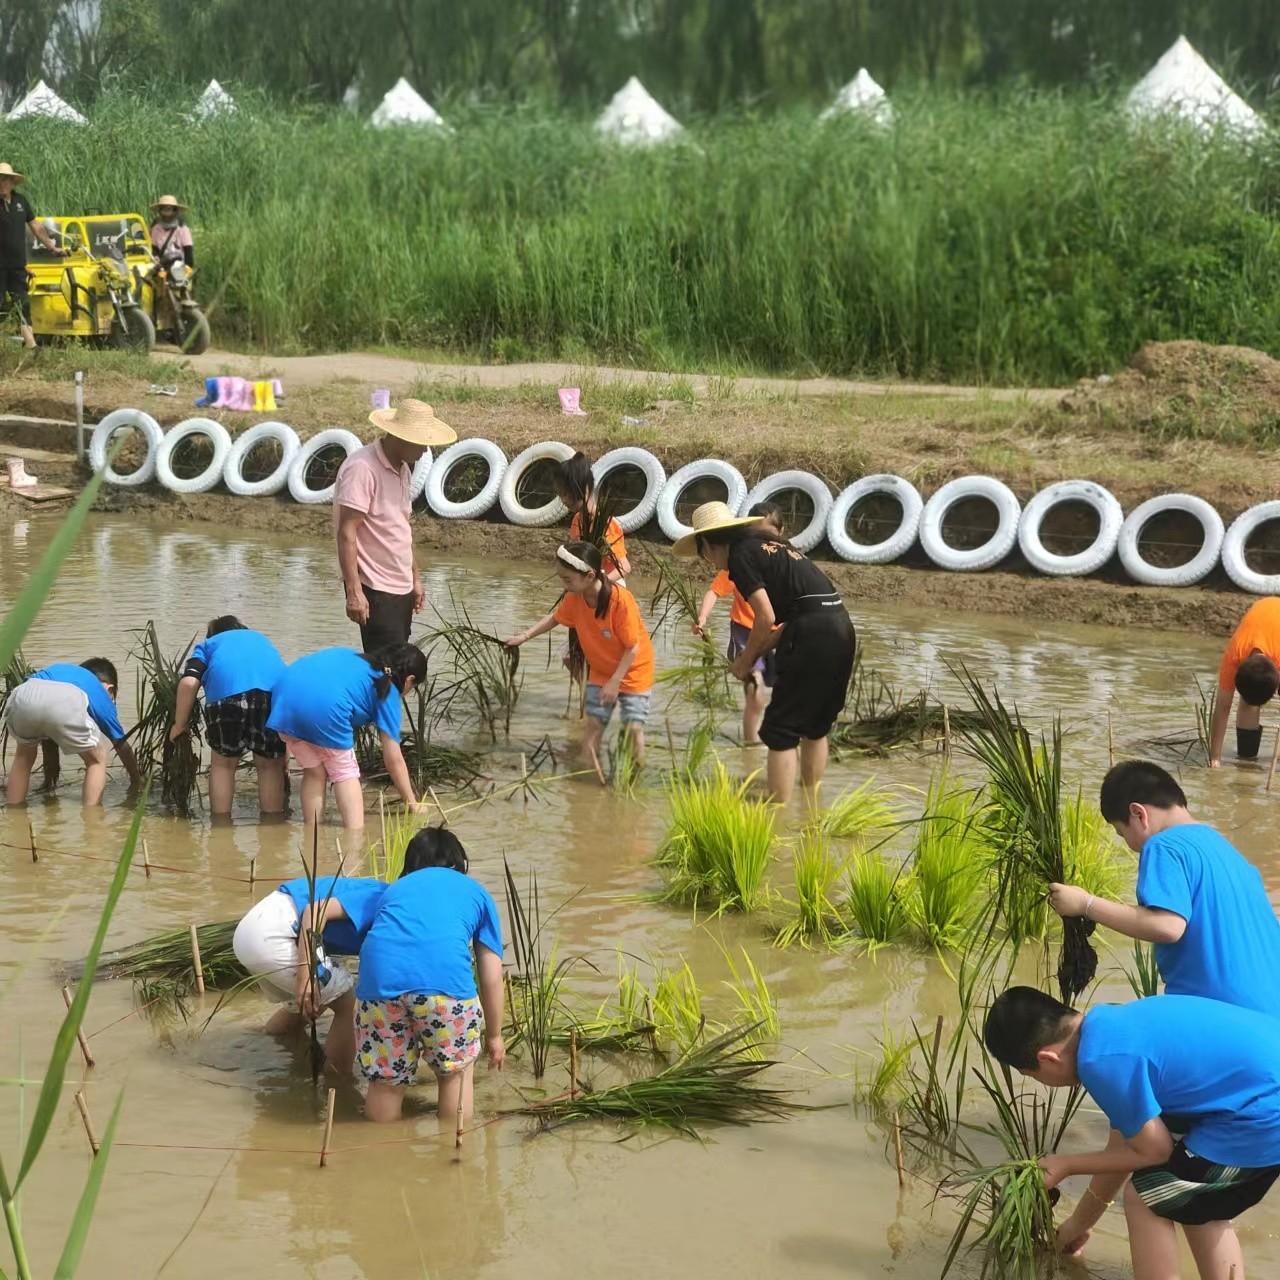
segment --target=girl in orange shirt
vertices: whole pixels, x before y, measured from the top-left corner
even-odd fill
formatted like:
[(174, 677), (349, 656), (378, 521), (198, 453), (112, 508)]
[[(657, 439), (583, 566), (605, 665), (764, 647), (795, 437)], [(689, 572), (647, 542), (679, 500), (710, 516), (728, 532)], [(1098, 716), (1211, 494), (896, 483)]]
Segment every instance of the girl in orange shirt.
[[(560, 465), (555, 477), (554, 484), (557, 496), (573, 513), (569, 528), (569, 540), (574, 541), (583, 540), (584, 524), (590, 523), (596, 511), (596, 485), (589, 461), (580, 450)], [(610, 581), (623, 584), (630, 571), (623, 530), (616, 519), (610, 518), (602, 540), (608, 545), (600, 548), (604, 556), (604, 567)]]
[(604, 570), (600, 550), (585, 541), (571, 541), (557, 548), (555, 568), (565, 592), (555, 609), (529, 629), (504, 641), (513, 649), (561, 625), (575, 629), (587, 663), (585, 751), (603, 777), (598, 750), (605, 730), (617, 706), (637, 764), (643, 763), (644, 729), (654, 681), (654, 654), (636, 600), (626, 587), (611, 581)]

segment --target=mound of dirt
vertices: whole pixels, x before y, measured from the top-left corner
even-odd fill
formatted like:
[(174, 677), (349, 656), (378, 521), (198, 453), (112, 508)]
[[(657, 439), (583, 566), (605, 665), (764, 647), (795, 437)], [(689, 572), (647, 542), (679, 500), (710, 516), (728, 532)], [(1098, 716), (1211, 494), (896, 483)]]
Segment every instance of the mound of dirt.
[(1068, 413), (1092, 416), (1114, 424), (1147, 430), (1164, 437), (1212, 438), (1242, 442), (1269, 443), (1280, 433), (1280, 362), (1262, 352), (1238, 346), (1216, 346), (1190, 341), (1144, 344), (1125, 369), (1112, 378), (1084, 379), (1062, 399), (1060, 408)]

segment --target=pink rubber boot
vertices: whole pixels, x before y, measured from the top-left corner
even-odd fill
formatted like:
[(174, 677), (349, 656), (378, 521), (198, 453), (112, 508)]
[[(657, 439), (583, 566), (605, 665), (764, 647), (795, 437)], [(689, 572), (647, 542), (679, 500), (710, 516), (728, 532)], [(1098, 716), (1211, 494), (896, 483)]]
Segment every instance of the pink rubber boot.
[(231, 407), (234, 379), (226, 377), (220, 377), (216, 379), (217, 395), (211, 406), (216, 409), (226, 409)]
[(562, 414), (568, 416), (587, 416), (586, 411), (581, 408), (580, 403), (581, 392), (579, 388), (563, 388), (558, 391)]
[(38, 483), (37, 478), (26, 473), (25, 466), (25, 459), (18, 457), (7, 459), (10, 487), (14, 489), (35, 487)]

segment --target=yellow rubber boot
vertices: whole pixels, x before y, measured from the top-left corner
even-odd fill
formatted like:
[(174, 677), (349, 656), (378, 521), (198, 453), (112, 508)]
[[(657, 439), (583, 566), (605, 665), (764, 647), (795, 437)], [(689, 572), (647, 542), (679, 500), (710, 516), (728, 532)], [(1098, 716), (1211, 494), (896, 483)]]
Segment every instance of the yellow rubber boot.
[(278, 407), (275, 399), (273, 383), (268, 380), (256, 383), (255, 390), (261, 400), (260, 412), (276, 412)]

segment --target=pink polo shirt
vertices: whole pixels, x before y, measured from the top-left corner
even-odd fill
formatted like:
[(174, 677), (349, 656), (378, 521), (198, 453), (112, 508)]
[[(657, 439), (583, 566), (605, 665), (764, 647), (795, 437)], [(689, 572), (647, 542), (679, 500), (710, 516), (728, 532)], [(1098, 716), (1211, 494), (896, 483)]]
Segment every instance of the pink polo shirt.
[(410, 469), (406, 466), (396, 467), (388, 459), (378, 441), (351, 453), (338, 472), (334, 502), (335, 526), (342, 507), (349, 507), (365, 514), (356, 536), (358, 575), (363, 584), (376, 590), (401, 595), (412, 592), (414, 584), (412, 538), (410, 522)]

